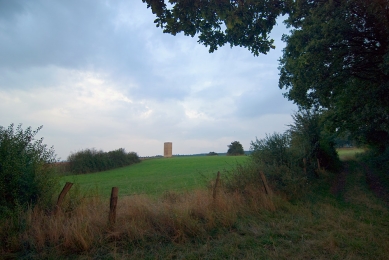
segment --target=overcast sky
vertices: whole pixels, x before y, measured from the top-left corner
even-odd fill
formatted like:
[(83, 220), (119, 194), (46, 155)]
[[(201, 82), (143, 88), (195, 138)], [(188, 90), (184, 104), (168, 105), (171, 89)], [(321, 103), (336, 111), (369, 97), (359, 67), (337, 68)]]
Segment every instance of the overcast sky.
[(266, 133), (283, 132), (292, 121), (290, 115), (298, 108), (282, 96), (283, 91), (278, 88), (278, 63), (284, 44), (280, 39), (282, 34), (287, 32), (280, 20), (272, 35), (277, 49), (255, 58), (246, 48), (224, 46), (214, 53), (209, 53), (206, 47), (198, 44), (197, 39), (181, 35), (175, 36), (163, 33), (153, 22), (155, 17), (141, 0), (66, 0), (61, 1), (43, 0), (0, 0), (0, 126), (7, 127), (12, 123), (34, 128), (44, 125), (37, 137), (44, 137), (44, 143), (54, 148), (59, 157), (64, 161), (70, 153), (87, 148), (109, 151), (120, 148), (136, 152), (141, 156), (151, 156), (163, 153), (163, 142), (173, 142), (173, 154), (190, 154), (210, 152), (226, 152), (228, 144), (235, 140), (241, 142), (245, 150), (249, 150), (251, 140), (264, 137)]

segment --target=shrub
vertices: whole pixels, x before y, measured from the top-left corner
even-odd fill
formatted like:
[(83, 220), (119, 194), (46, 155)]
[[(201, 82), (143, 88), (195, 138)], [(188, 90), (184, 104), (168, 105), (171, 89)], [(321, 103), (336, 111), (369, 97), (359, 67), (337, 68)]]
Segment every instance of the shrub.
[(108, 152), (104, 152), (101, 150), (97, 151), (96, 149), (87, 149), (83, 150), (73, 153), (68, 156), (69, 170), (70, 172), (79, 174), (97, 172), (125, 166), (140, 162), (140, 160), (137, 154), (133, 152), (126, 153), (125, 149), (121, 148), (116, 150)]
[(12, 124), (6, 129), (0, 125), (0, 215), (6, 215), (13, 212), (17, 208), (25, 209), (29, 205), (34, 205), (39, 202), (45, 206), (49, 206), (55, 192), (58, 192), (58, 180), (55, 173), (55, 169), (49, 165), (56, 161), (55, 155), (53, 147), (49, 148), (43, 144), (43, 138), (36, 140), (34, 138), (42, 126), (33, 132), (30, 127), (23, 131), (21, 124), (14, 129), (14, 125)]
[(256, 163), (262, 163), (268, 165), (275, 165), (279, 166), (283, 165), (287, 165), (290, 158), (290, 153), (289, 149), (290, 145), (290, 137), (288, 133), (281, 134), (279, 133), (275, 133), (271, 135), (267, 135), (264, 139), (253, 141), (251, 143), (251, 147), (250, 149), (252, 152), (251, 156)]
[(250, 169), (244, 177), (246, 179), (250, 182), (254, 182), (254, 178), (259, 179), (259, 172), (262, 171), (266, 176), (271, 186), (277, 190), (286, 193), (289, 197), (293, 198), (301, 194), (301, 191), (306, 184), (307, 176), (306, 177), (299, 161), (299, 158), (295, 156), (291, 147), (291, 138), (288, 132), (282, 134), (278, 133), (275, 133), (271, 135), (266, 135), (265, 139), (256, 140), (255, 142), (251, 142), (251, 149), (252, 151), (251, 156), (255, 170)]
[(317, 175), (318, 163), (320, 163), (320, 167), (333, 172), (338, 172), (341, 168), (341, 164), (335, 148), (334, 136), (325, 130), (325, 126), (322, 120), (323, 118), (323, 114), (316, 110), (301, 110), (292, 116), (294, 120), (294, 124), (290, 125), (290, 129), (288, 131), (291, 137), (291, 147), (295, 155), (299, 160), (306, 159), (307, 164), (306, 166), (309, 177), (318, 177)]
[(316, 111), (301, 111), (293, 115), (294, 123), (289, 130), (282, 134), (276, 133), (267, 136), (263, 139), (251, 142), (251, 148), (252, 152), (251, 157), (258, 171), (263, 171), (275, 188), (288, 194), (293, 197), (298, 194), (300, 190), (307, 186), (306, 184), (320, 177), (319, 174), (321, 168), (335, 173), (340, 170), (341, 164), (334, 146), (333, 137), (326, 131), (321, 121), (322, 114)]

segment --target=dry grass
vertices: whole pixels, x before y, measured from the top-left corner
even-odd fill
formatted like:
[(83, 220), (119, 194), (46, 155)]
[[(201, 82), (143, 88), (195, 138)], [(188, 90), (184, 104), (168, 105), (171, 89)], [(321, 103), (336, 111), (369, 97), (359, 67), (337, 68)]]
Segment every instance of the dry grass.
[[(62, 210), (55, 214), (46, 212), (37, 207), (28, 210), (23, 216), (19, 216), (19, 220), (25, 223), (26, 230), (5, 238), (7, 253), (26, 250), (44, 256), (52, 249), (59, 255), (68, 255), (92, 252), (113, 242), (122, 247), (126, 244), (148, 241), (155, 241), (171, 243), (183, 243), (196, 239), (206, 239), (213, 230), (220, 229), (229, 229), (237, 222), (239, 215), (267, 210), (276, 210), (271, 198), (258, 189), (249, 188), (243, 193), (227, 193), (220, 187), (215, 199), (212, 195), (212, 190), (200, 190), (190, 193), (183, 194), (170, 192), (158, 199), (148, 197), (144, 195), (138, 195), (119, 198), (116, 224), (111, 225), (108, 221), (109, 207), (109, 201), (96, 198), (78, 198), (78, 202), (74, 203), (75, 198), (66, 202)], [(3, 236), (7, 233), (12, 234), (11, 229), (1, 231)], [(20, 224), (9, 222), (10, 226)]]
[(212, 183), (208, 190), (199, 190), (189, 193), (168, 192), (158, 198), (139, 195), (119, 197), (116, 223), (112, 226), (108, 221), (109, 201), (98, 197), (82, 198), (73, 194), (65, 202), (61, 211), (56, 215), (43, 211), (37, 207), (14, 219), (7, 220), (0, 226), (1, 250), (0, 254), (3, 258), (56, 259), (220, 259), (384, 259), (389, 255), (388, 208), (371, 194), (364, 183), (364, 176), (357, 166), (352, 166), (350, 172), (342, 197), (335, 197), (330, 194), (330, 183), (312, 187), (313, 191), (305, 198), (291, 202), (277, 195), (269, 197), (258, 184), (250, 184), (238, 191), (219, 187), (214, 199)]

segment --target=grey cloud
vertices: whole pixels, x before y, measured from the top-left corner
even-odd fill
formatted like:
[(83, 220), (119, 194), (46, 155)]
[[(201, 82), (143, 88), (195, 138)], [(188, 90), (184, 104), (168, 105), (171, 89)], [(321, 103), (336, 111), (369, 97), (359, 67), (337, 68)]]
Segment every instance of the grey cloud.
[(236, 117), (257, 117), (262, 116), (268, 114), (290, 114), (292, 110), (297, 110), (297, 106), (290, 101), (289, 101), (282, 95), (282, 91), (274, 88), (277, 86), (268, 86), (264, 87), (257, 91), (250, 91), (243, 94), (237, 101), (237, 105), (238, 109), (236, 112)]

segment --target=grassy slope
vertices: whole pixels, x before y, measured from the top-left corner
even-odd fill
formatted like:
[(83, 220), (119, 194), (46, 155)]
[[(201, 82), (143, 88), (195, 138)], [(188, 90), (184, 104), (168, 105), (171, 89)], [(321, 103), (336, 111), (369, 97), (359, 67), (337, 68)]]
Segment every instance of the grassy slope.
[(243, 163), (248, 160), (248, 156), (200, 156), (196, 157), (180, 157), (151, 159), (145, 160), (138, 164), (103, 172), (90, 174), (65, 176), (61, 179), (63, 183), (68, 182), (72, 182), (79, 185), (81, 190), (84, 191), (97, 189), (100, 194), (104, 196), (109, 196), (112, 187), (118, 187), (120, 195), (140, 194), (144, 193), (149, 194), (160, 194), (166, 191), (180, 191), (191, 190), (196, 188), (205, 187), (208, 181), (215, 177), (217, 172), (225, 169), (229, 169), (238, 163)]

